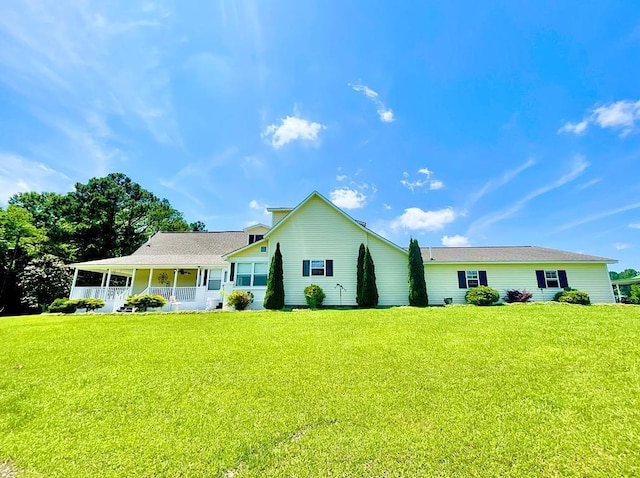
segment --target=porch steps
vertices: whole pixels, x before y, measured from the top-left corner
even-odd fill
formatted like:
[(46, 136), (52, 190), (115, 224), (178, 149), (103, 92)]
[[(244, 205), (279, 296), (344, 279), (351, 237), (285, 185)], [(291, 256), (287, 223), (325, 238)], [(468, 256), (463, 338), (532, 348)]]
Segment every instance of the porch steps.
[(135, 312), (136, 308), (134, 307), (122, 306), (116, 310), (116, 313), (131, 313)]

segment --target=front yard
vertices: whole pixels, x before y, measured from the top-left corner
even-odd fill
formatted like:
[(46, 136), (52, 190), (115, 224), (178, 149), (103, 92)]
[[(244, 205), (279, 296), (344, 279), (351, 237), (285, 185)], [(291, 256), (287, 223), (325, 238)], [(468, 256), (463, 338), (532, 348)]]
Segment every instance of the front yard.
[(197, 314), (33, 316), (0, 319), (0, 474), (20, 472), (19, 476), (219, 476), (223, 477), (266, 476), (640, 476), (640, 307), (534, 304), (484, 308), (464, 307), (337, 311), (254, 312)]

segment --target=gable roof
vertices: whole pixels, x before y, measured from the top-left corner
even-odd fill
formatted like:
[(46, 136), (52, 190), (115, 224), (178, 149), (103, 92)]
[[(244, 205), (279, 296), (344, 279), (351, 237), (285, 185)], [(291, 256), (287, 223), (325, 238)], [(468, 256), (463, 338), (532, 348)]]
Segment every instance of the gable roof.
[(584, 262), (617, 263), (614, 259), (535, 246), (488, 246), (484, 247), (421, 247), (422, 260), (426, 263), (431, 262), (472, 263), (476, 262), (481, 263), (542, 262)]
[(72, 266), (87, 268), (94, 266), (101, 268), (108, 266), (172, 266), (227, 265), (222, 257), (225, 253), (241, 247), (246, 244), (247, 238), (245, 231), (223, 231), (221, 232), (158, 232), (132, 254), (128, 256), (97, 260), (73, 264)]
[[(407, 255), (407, 250), (395, 244), (388, 239), (374, 232), (370, 229), (367, 229), (362, 221), (357, 221), (317, 191), (313, 191), (294, 208), (272, 208), (269, 210), (292, 210), (265, 234), (263, 240), (266, 240), (267, 238), (281, 227), (300, 211), (304, 205), (308, 203), (313, 198), (318, 198), (326, 204), (330, 206), (336, 212), (344, 217), (358, 228), (371, 235), (376, 237), (385, 243)], [(224, 256), (226, 258), (247, 248), (250, 245), (248, 245), (229, 253)]]

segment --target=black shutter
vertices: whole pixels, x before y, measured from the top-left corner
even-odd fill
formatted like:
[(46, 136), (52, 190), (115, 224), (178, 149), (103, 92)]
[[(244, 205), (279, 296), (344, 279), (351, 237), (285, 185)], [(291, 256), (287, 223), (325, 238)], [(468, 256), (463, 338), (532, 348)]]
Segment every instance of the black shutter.
[(488, 286), (487, 275), (486, 271), (479, 270), (479, 282), (481, 286)]
[(198, 284), (201, 285), (208, 286), (208, 271), (206, 268), (203, 272), (203, 279), (202, 284)]
[(233, 282), (234, 280), (235, 267), (235, 263), (231, 263), (230, 274), (230, 279), (229, 277), (230, 282)]
[(536, 270), (536, 275), (538, 284), (538, 288), (542, 289), (546, 288), (545, 274), (543, 270)]
[(303, 260), (302, 267), (302, 275), (305, 276), (305, 277), (310, 275), (310, 261), (308, 260)]
[(333, 275), (333, 260), (326, 260), (325, 265), (326, 263), (326, 270), (325, 275), (329, 277), (332, 277)]
[(558, 270), (558, 272), (559, 284), (561, 288), (565, 288), (569, 287), (568, 284), (567, 275), (565, 270)]
[(459, 271), (457, 272), (458, 276), (459, 288), (465, 289), (467, 288), (466, 277), (466, 271)]

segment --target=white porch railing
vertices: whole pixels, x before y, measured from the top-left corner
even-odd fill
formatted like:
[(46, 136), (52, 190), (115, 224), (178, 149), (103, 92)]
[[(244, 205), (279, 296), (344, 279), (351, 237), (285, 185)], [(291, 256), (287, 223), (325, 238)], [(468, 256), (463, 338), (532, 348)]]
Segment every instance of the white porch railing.
[(172, 296), (174, 296), (176, 302), (195, 302), (196, 298), (196, 287), (176, 287), (174, 292), (174, 287), (150, 287), (143, 292), (143, 294), (154, 294), (159, 295), (163, 297), (168, 301), (170, 301)]
[(108, 302), (110, 302), (130, 294), (130, 287), (110, 287), (106, 288), (104, 287), (79, 287), (77, 286), (72, 289), (70, 296), (71, 299), (80, 299), (93, 298), (102, 299)]

